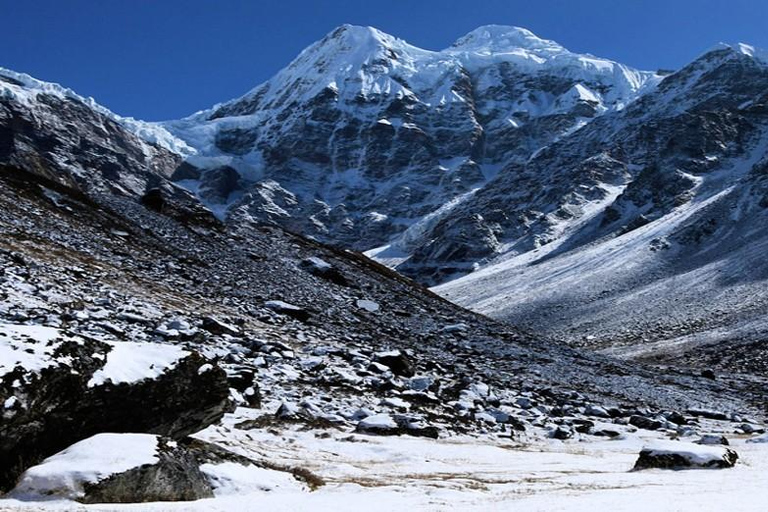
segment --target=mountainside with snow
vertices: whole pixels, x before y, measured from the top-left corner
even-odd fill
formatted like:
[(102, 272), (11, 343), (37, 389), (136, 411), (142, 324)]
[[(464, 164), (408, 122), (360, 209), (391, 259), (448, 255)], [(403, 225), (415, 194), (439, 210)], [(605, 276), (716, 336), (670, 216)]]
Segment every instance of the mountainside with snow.
[(698, 368), (667, 372), (605, 356), (584, 354), (458, 307), (362, 255), (335, 249), (259, 222), (223, 223), (168, 177), (185, 165), (166, 148), (140, 140), (108, 113), (84, 100), (19, 81), (0, 103), (5, 142), (0, 169), (0, 489), (9, 492), (0, 503), (1, 508), (48, 507), (43, 501), (98, 503), (212, 499), (242, 501), (277, 494), (304, 500), (309, 489), (347, 489), (326, 469), (313, 469), (324, 458), (310, 445), (293, 457), (272, 454), (273, 435), (299, 442), (305, 434), (336, 447), (352, 446), (344, 461), (365, 455), (354, 446), (375, 446), (377, 436), (424, 438), (424, 445), (394, 442), (392, 454), (408, 445), (428, 450), (474, 435), (474, 444), (503, 439), (504, 450), (518, 442), (552, 444), (565, 440), (592, 441), (638, 434), (661, 437), (660, 429), (687, 437), (713, 431), (760, 432), (766, 389), (762, 378), (750, 375), (718, 382), (700, 375)]
[(168, 130), (198, 151), (186, 161), (189, 165), (173, 177), (221, 215), (233, 221), (244, 218), (268, 220), (322, 240), (364, 251), (388, 244), (409, 229), (403, 240), (410, 240), (425, 229), (425, 220), (446, 206), (466, 200), (508, 164), (525, 162), (533, 153), (602, 114), (621, 109), (659, 82), (657, 76), (592, 56), (573, 54), (554, 42), (541, 39), (525, 29), (499, 26), (479, 27), (443, 51), (426, 51), (372, 28), (345, 25), (303, 51), (288, 67), (244, 96), (181, 120), (163, 124)]
[[(455, 252), (468, 242), (453, 235), (457, 227), (475, 225), (493, 234), (489, 243), (471, 246), (492, 261), (483, 269), (437, 288), (447, 297), (481, 311), (566, 340), (635, 357), (664, 356), (673, 361), (682, 350), (715, 366), (730, 366), (724, 354), (751, 361), (755, 368), (765, 366), (766, 296), (768, 225), (768, 64), (747, 46), (717, 48), (664, 80), (658, 88), (621, 112), (603, 117), (548, 148), (525, 165), (506, 169), (491, 185), (454, 211), (432, 233), (432, 246), (411, 260), (437, 267), (442, 255)], [(536, 180), (546, 172), (547, 182)]]
[(765, 267), (760, 258), (765, 232), (766, 89), (768, 80), (765, 52), (748, 45), (719, 45), (680, 70), (663, 77), (592, 56), (575, 54), (520, 27), (480, 26), (443, 51), (425, 51), (370, 27), (342, 26), (305, 50), (292, 64), (244, 96), (163, 127), (197, 150), (171, 178), (190, 190), (222, 218), (234, 223), (255, 219), (266, 220), (318, 239), (358, 250), (425, 284), (442, 285), (435, 290), (460, 304), (570, 342), (602, 347), (653, 341), (648, 350), (626, 355), (652, 356), (705, 342), (738, 340), (755, 344), (763, 331)]
[[(768, 192), (768, 66), (763, 52), (745, 45), (717, 48), (665, 80), (590, 56), (576, 55), (521, 28), (481, 27), (442, 52), (423, 51), (373, 29), (344, 26), (302, 53), (292, 65), (244, 97), (164, 126), (121, 117), (65, 88), (0, 68), (0, 508), (11, 510), (87, 509), (167, 510), (169, 501), (193, 501), (184, 510), (412, 508), (443, 511), (520, 505), (533, 510), (616, 508), (646, 510), (650, 501), (683, 503), (696, 509), (715, 503), (746, 510), (763, 509), (768, 353), (764, 347)], [(387, 242), (370, 253), (427, 282), (473, 272), (436, 289), (444, 296), (517, 323), (526, 330), (462, 308), (360, 253), (320, 243), (276, 224), (354, 248)]]

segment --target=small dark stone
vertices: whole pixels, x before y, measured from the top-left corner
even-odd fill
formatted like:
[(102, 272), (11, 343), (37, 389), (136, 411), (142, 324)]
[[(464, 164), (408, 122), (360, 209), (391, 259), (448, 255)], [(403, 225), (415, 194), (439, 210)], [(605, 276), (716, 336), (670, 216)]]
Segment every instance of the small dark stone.
[(651, 430), (657, 430), (663, 426), (662, 422), (657, 420), (638, 415), (634, 415), (630, 417), (629, 422), (632, 425), (642, 429)]
[(554, 439), (563, 440), (569, 439), (573, 437), (573, 432), (570, 428), (561, 425), (551, 432), (550, 437)]
[(341, 286), (348, 286), (349, 282), (339, 269), (318, 258), (313, 257), (302, 260), (300, 267), (311, 274)]
[(393, 352), (382, 353), (375, 355), (375, 361), (388, 367), (396, 375), (407, 377), (411, 377), (415, 375), (415, 369), (412, 363), (406, 355), (401, 351), (391, 351)]
[(165, 206), (165, 200), (163, 196), (162, 192), (160, 188), (154, 188), (147, 190), (140, 200), (141, 204), (147, 208), (154, 211), (162, 213)]
[(202, 319), (202, 323), (201, 327), (205, 330), (213, 334), (217, 334), (219, 335), (224, 334), (235, 335), (233, 336), (239, 335), (239, 331), (234, 327), (229, 325), (214, 318), (210, 317), (205, 317)]
[(306, 322), (309, 320), (310, 316), (309, 312), (305, 309), (291, 304), (280, 301), (267, 301), (264, 306), (279, 314), (293, 318), (302, 322)]

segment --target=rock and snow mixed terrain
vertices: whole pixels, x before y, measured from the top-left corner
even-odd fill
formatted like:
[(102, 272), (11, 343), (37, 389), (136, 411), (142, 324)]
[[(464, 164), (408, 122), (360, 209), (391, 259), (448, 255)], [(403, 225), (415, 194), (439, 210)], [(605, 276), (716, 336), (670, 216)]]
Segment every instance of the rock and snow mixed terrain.
[(725, 366), (758, 371), (768, 364), (761, 342), (765, 332), (765, 245), (766, 185), (768, 60), (765, 52), (744, 44), (715, 46), (679, 71), (662, 76), (589, 55), (575, 54), (520, 27), (480, 26), (443, 51), (423, 50), (370, 27), (342, 26), (305, 50), (286, 69), (245, 95), (184, 119), (157, 125), (195, 149), (172, 177), (230, 223), (265, 220), (326, 242), (361, 251), (424, 284), (439, 285), (435, 291), (462, 305), (567, 342), (611, 351), (616, 356), (668, 360), (685, 353), (691, 363), (717, 367), (725, 346), (737, 354)]
[[(513, 208), (526, 220), (521, 224), (508, 206), (501, 225), (520, 234), (487, 267), (435, 289), (451, 300), (553, 337), (627, 357), (676, 360), (682, 352), (694, 363), (712, 366), (721, 371), (764, 372), (767, 362), (764, 344), (767, 266), (764, 256), (768, 239), (766, 171), (768, 164), (768, 63), (739, 48), (724, 47), (713, 50), (665, 80), (654, 90), (618, 114), (607, 115), (550, 147), (502, 182), (501, 174), (493, 193), (480, 192), (464, 207), (466, 217), (481, 208), (504, 208), (508, 201), (529, 193), (539, 205), (551, 204), (531, 217), (529, 200)], [(553, 185), (532, 193), (524, 184), (532, 176), (555, 171)]]
[[(612, 510), (631, 512), (649, 510), (717, 510), (762, 511), (767, 498), (764, 483), (768, 446), (739, 442), (732, 447), (740, 453), (740, 461), (734, 469), (674, 471), (658, 469), (632, 470), (641, 450), (649, 440), (639, 436), (616, 441), (567, 442), (522, 444), (502, 439), (456, 437), (451, 439), (432, 440), (337, 434), (325, 437), (316, 432), (289, 431), (279, 432), (249, 432), (247, 438), (241, 433), (206, 431), (199, 436), (229, 441), (231, 448), (254, 457), (265, 457), (304, 464), (324, 479), (325, 484), (311, 492), (301, 483), (279, 480), (280, 473), (261, 473), (257, 479), (271, 490), (248, 488), (248, 474), (228, 473), (219, 465), (219, 480), (231, 482), (232, 488), (218, 487), (214, 498), (182, 503), (144, 503), (137, 505), (120, 505), (120, 510), (165, 511), (220, 511), (264, 509), (289, 512), (319, 510), (357, 511), (361, 510), (384, 511), (396, 509), (423, 510), (465, 510), (476, 511), (513, 509), (542, 512)], [(114, 505), (92, 505), (75, 507), (62, 501), (23, 501), (12, 497), (0, 502), (0, 506), (21, 510), (116, 510)]]
[[(766, 185), (766, 67), (760, 52), (745, 46), (718, 48), (666, 79), (594, 57), (574, 54), (521, 28), (481, 27), (442, 52), (421, 50), (373, 29), (344, 26), (309, 48), (273, 79), (238, 99), (163, 126), (122, 118), (62, 87), (0, 69), (0, 491), (7, 492), (0, 509), (104, 507), (93, 503), (201, 501), (125, 506), (139, 510), (372, 509), (485, 509), (519, 504), (530, 510), (645, 509), (648, 502), (630, 498), (640, 492), (661, 503), (681, 487), (691, 508), (716, 502), (745, 510), (760, 509), (759, 481), (764, 478), (766, 391), (760, 331), (764, 314), (762, 239)], [(357, 249), (380, 246), (375, 256), (430, 281), (487, 261), (488, 266), (438, 289), (441, 294), (524, 325), (530, 332), (463, 309), (357, 252), (322, 244), (300, 233)], [(709, 347), (672, 366), (659, 348), (698, 346), (697, 332), (708, 332)], [(606, 351), (599, 355), (540, 335), (544, 333)], [(731, 467), (725, 470), (673, 472), (655, 468)]]

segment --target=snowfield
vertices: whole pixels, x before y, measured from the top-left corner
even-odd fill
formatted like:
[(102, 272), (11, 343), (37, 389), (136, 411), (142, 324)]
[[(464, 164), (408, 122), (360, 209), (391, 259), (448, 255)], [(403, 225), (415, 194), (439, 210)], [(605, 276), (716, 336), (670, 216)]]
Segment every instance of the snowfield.
[[(289, 482), (285, 473), (233, 465), (216, 466), (216, 474), (220, 479), (215, 498), (193, 502), (116, 505), (81, 505), (66, 501), (25, 501), (10, 499), (0, 501), (0, 510), (69, 510), (232, 511), (236, 510), (309, 511), (471, 510), (580, 511), (713, 510), (764, 511), (768, 498), (765, 476), (768, 467), (768, 444), (731, 438), (731, 446), (741, 457), (735, 468), (723, 470), (653, 470), (631, 471), (641, 449), (649, 444), (673, 450), (678, 444), (688, 451), (692, 444), (658, 440), (658, 435), (628, 433), (613, 441), (565, 442), (528, 439), (519, 441), (497, 437), (455, 437), (435, 441), (408, 437), (380, 437), (337, 432), (328, 436), (319, 431), (242, 431), (227, 425), (211, 427), (197, 436), (218, 443), (242, 455), (307, 468), (324, 478), (326, 485), (312, 492)], [(716, 449), (702, 446), (693, 451), (710, 453)]]

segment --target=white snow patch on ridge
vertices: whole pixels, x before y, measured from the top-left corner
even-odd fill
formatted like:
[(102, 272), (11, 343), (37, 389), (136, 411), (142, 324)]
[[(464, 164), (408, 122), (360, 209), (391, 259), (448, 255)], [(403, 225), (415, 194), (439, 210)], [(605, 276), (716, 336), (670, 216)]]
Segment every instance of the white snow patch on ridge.
[(187, 356), (189, 352), (172, 345), (141, 342), (117, 342), (112, 341), (108, 342), (113, 348), (107, 355), (107, 362), (103, 367), (95, 372), (88, 383), (88, 387), (98, 386), (110, 382), (114, 385), (124, 383), (131, 383), (147, 379), (155, 379), (169, 369), (174, 367), (179, 360)]

